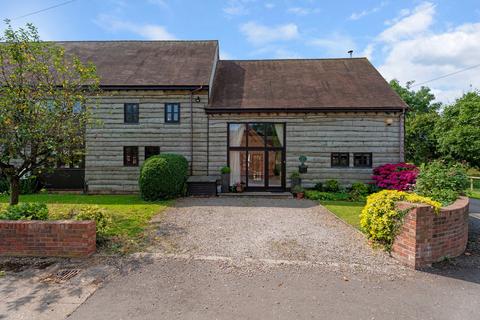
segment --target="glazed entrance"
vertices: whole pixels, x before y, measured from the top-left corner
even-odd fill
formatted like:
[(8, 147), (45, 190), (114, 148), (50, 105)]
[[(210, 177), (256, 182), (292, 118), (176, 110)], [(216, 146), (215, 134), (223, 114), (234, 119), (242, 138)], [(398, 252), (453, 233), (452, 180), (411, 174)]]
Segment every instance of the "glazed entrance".
[(249, 191), (285, 191), (285, 133), (286, 127), (285, 123), (257, 122), (251, 123), (228, 123), (228, 164), (231, 169), (230, 185), (234, 186), (239, 183), (244, 184)]

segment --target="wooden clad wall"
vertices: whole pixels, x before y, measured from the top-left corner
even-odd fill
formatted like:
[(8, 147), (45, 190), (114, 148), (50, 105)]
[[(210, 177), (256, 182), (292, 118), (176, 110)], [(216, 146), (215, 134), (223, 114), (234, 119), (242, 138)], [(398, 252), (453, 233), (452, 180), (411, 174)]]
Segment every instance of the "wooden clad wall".
[[(184, 155), (190, 163), (190, 141), (191, 137), (190, 122), (190, 98), (189, 91), (119, 91), (100, 98), (98, 104), (93, 109), (94, 118), (102, 122), (88, 129), (86, 135), (86, 148), (85, 177), (89, 192), (94, 193), (129, 193), (138, 191), (138, 179), (140, 167), (144, 161), (144, 146), (160, 146), (160, 153), (176, 153)], [(193, 175), (206, 175), (207, 167), (207, 117), (204, 108), (208, 101), (208, 91), (202, 91), (194, 94), (194, 98), (200, 95), (201, 103), (193, 103)], [(139, 146), (139, 167), (124, 167), (123, 162), (123, 146)], [(169, 124), (164, 122), (164, 103), (180, 103), (180, 124)], [(139, 103), (139, 124), (124, 124), (124, 103)]]
[[(345, 185), (358, 181), (369, 182), (371, 178), (372, 168), (353, 168), (353, 152), (371, 152), (373, 156), (373, 167), (388, 163), (396, 163), (403, 160), (403, 131), (401, 119), (401, 113), (365, 112), (351, 113), (302, 113), (292, 114), (282, 113), (274, 115), (264, 114), (235, 114), (209, 115), (209, 174), (216, 174), (227, 161), (227, 122), (286, 122), (286, 157), (287, 185), (289, 185), (288, 177), (290, 173), (298, 169), (300, 155), (307, 156), (308, 173), (302, 175), (304, 186), (311, 187), (317, 182), (335, 178)], [(350, 152), (350, 168), (331, 168), (330, 152)], [(387, 118), (394, 122), (389, 126), (385, 122)]]

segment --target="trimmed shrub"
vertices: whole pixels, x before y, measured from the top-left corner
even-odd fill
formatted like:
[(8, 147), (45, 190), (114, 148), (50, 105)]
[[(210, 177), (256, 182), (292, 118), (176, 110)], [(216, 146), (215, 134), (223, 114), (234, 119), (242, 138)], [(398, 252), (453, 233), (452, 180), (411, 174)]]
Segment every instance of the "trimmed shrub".
[(427, 165), (422, 165), (417, 179), (416, 192), (440, 202), (445, 206), (455, 201), (464, 191), (468, 186), (468, 178), (465, 167), (460, 164), (450, 164), (443, 161), (434, 161)]
[(340, 190), (340, 186), (339, 181), (331, 179), (333, 180), (329, 180), (325, 181), (325, 183), (323, 187), (323, 191), (328, 192), (339, 192)]
[(365, 198), (369, 193), (369, 189), (367, 185), (363, 183), (359, 182), (355, 182), (357, 183), (353, 183), (351, 187), (349, 192), (350, 196), (353, 201), (359, 201), (365, 199)]
[(221, 168), (221, 174), (227, 174), (231, 173), (231, 168), (227, 166), (225, 166)]
[(183, 194), (185, 189), (185, 184), (188, 177), (188, 162), (185, 157), (175, 154), (163, 154), (151, 157), (142, 165), (140, 173), (139, 183), (141, 195), (144, 200), (153, 201), (161, 199), (167, 199), (177, 197)]
[(92, 220), (96, 222), (96, 228), (97, 242), (103, 241), (107, 238), (108, 230), (112, 221), (111, 216), (103, 209), (97, 206), (86, 206), (88, 207), (83, 207), (79, 209), (74, 218), (75, 220), (80, 221)]
[(305, 193), (305, 197), (308, 199), (318, 201), (349, 201), (350, 199), (350, 195), (346, 193), (339, 192), (335, 193), (327, 192), (323, 192), (315, 190), (306, 190)]
[(372, 178), (375, 182), (378, 187), (384, 189), (404, 191), (411, 190), (413, 189), (419, 170), (415, 165), (403, 163), (396, 164), (388, 164), (380, 166), (374, 169)]
[(45, 203), (21, 203), (16, 205), (10, 206), (4, 211), (0, 213), (0, 220), (48, 220), (48, 209)]
[(315, 184), (314, 189), (314, 190), (319, 191), (323, 191), (323, 183), (321, 182), (319, 182)]
[(431, 199), (416, 194), (393, 190), (384, 190), (368, 196), (366, 205), (363, 209), (360, 215), (360, 223), (362, 230), (367, 236), (372, 241), (383, 246), (385, 250), (390, 251), (399, 229), (403, 223), (403, 219), (409, 210), (397, 210), (395, 206), (396, 202), (405, 201), (415, 203), (423, 203), (433, 206), (438, 213), (441, 206), (440, 203)]

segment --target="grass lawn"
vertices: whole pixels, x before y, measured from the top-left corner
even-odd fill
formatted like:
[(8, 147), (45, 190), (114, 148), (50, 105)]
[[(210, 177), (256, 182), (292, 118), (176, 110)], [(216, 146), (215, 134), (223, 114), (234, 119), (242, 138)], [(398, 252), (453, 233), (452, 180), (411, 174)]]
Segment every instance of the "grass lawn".
[(320, 203), (337, 216), (344, 221), (358, 229), (360, 229), (360, 220), (359, 215), (365, 204), (364, 202), (337, 201), (320, 201)]
[[(60, 194), (35, 194), (33, 195), (20, 195), (20, 202), (37, 202), (47, 204), (49, 211), (50, 218), (55, 220), (69, 218), (72, 210), (87, 206), (96, 205), (108, 212), (112, 218), (112, 223), (109, 229), (108, 233), (112, 240), (110, 246), (113, 250), (129, 251), (140, 244), (143, 238), (144, 232), (153, 216), (160, 213), (170, 205), (172, 201), (147, 202), (142, 200), (136, 195), (82, 195)], [(0, 195), (0, 209), (7, 206), (9, 197)]]
[(475, 190), (472, 191), (470, 190), (467, 191), (467, 195), (471, 198), (480, 199), (480, 190), (475, 189)]

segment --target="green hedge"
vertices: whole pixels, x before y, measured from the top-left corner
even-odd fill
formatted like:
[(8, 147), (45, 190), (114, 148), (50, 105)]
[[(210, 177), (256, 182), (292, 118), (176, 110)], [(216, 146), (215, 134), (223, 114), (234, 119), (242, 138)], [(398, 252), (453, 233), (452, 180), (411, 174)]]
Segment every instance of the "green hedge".
[(174, 198), (180, 196), (184, 193), (186, 181), (188, 177), (188, 162), (185, 157), (175, 154), (162, 154), (160, 155), (151, 157), (147, 160), (145, 162), (141, 168), (139, 184), (141, 195), (144, 200), (153, 201), (161, 199), (165, 199)]

